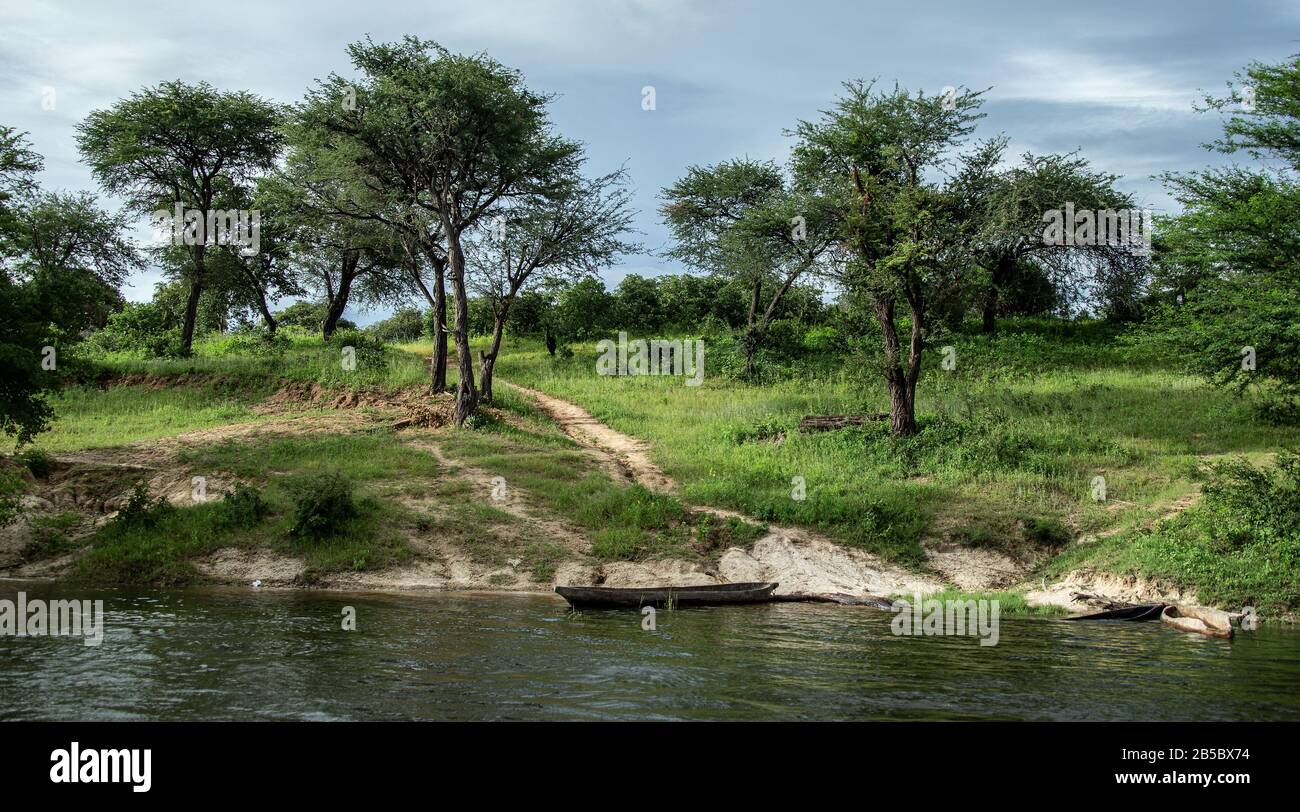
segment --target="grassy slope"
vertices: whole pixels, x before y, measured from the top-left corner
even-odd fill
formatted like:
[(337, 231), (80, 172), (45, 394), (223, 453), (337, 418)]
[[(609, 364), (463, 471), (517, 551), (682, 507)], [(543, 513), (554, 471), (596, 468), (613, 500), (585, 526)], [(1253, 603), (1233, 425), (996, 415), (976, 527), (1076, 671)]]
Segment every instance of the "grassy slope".
[[(498, 367), (500, 376), (578, 402), (615, 427), (650, 441), (657, 461), (684, 486), (685, 499), (744, 511), (768, 520), (815, 526), (845, 542), (909, 564), (922, 561), (921, 540), (942, 537), (967, 545), (1018, 548), (1059, 544), (1062, 527), (1072, 537), (1118, 527), (1127, 531), (1063, 554), (1051, 569), (1095, 565), (1198, 585), (1217, 598), (1266, 591), (1275, 603), (1295, 602), (1277, 582), (1245, 584), (1260, 567), (1219, 555), (1187, 534), (1147, 534), (1141, 527), (1195, 487), (1197, 462), (1230, 454), (1265, 459), (1300, 433), (1258, 424), (1245, 403), (1168, 370), (1158, 360), (1125, 358), (1097, 331), (1026, 324), (991, 341), (980, 336), (957, 340), (958, 370), (946, 373), (929, 357), (917, 399), (924, 430), (919, 437), (895, 441), (880, 426), (815, 435), (790, 431), (804, 414), (871, 412), (887, 408), (884, 389), (869, 367), (850, 358), (788, 380), (754, 387), (713, 373), (699, 389), (670, 378), (607, 378), (594, 375), (594, 348), (578, 347), (572, 359), (552, 359), (534, 342), (509, 341)], [(118, 357), (107, 364), (115, 373), (154, 377), (138, 386), (71, 387), (57, 401), (59, 419), (39, 445), (58, 452), (120, 445), (228, 423), (264, 420), (252, 408), (287, 379), (334, 388), (397, 388), (424, 384), (426, 344), (416, 342), (388, 355), (388, 362), (343, 371), (334, 348), (301, 336), (277, 353), (259, 352), (230, 339), (201, 343), (193, 359), (149, 361)], [(754, 529), (692, 527), (679, 503), (612, 482), (576, 453), (573, 444), (521, 399), (501, 388), (499, 404), (510, 420), (480, 420), (473, 431), (447, 432), (438, 441), (449, 456), (504, 475), (554, 515), (561, 516), (592, 538), (597, 559), (635, 558), (663, 554), (707, 557), (719, 544), (752, 540)], [(382, 477), (369, 460), (389, 464), (411, 452), (396, 435), (380, 433), (345, 441), (368, 445), (347, 450), (311, 438), (285, 437), (278, 445), (232, 444), (189, 452), (186, 464), (221, 468), (263, 484), (276, 513), (252, 542), (283, 548), (289, 495), (272, 481), (327, 468), (344, 470), (377, 505), (383, 527), (444, 532), (485, 560), (499, 560), (498, 535), (454, 530), (494, 523), (467, 513), (465, 485), (444, 480), (430, 491), (449, 507), (438, 519), (408, 515), (395, 507), (400, 490), (439, 480), (434, 469), (415, 476), (398, 464)], [(348, 548), (312, 558), (319, 568), (370, 567), (402, 558), (401, 544), (384, 542), (374, 549)], [(177, 560), (228, 541), (193, 527), (174, 534), (188, 545)], [(538, 576), (549, 573), (556, 550), (532, 550)], [(1098, 474), (1107, 478), (1107, 501), (1091, 499), (1091, 482)], [(807, 482), (807, 499), (793, 500), (791, 480), (800, 475)]]
[[(518, 533), (503, 532), (518, 519), (478, 499), (469, 482), (440, 469), (434, 457), (385, 428), (348, 436), (322, 433), (282, 434), (269, 425), (262, 434), (186, 446), (176, 461), (193, 474), (214, 474), (255, 484), (268, 501), (270, 516), (249, 529), (224, 526), (217, 503), (165, 512), (155, 527), (100, 532), (73, 575), (103, 583), (181, 583), (196, 577), (189, 560), (223, 547), (261, 547), (305, 557), (309, 575), (349, 569), (377, 569), (411, 558), (405, 537), (422, 534), (452, 542), (480, 562), (497, 566), (514, 557), (545, 582), (569, 552), (545, 538), (520, 542)], [(389, 390), (426, 386), (426, 362), (412, 348), (391, 350), (382, 366), (361, 357), (356, 371), (342, 372), (334, 349), (300, 336), (279, 352), (251, 354), (227, 338), (198, 343), (195, 357), (184, 361), (111, 358), (101, 364), (102, 383), (67, 388), (56, 401), (57, 420), (38, 445), (47, 451), (63, 453), (143, 442), (233, 423), (267, 423), (275, 418), (252, 409), (286, 382), (318, 384), (327, 391), (366, 388)], [(522, 489), (547, 517), (563, 519), (592, 540), (591, 554), (598, 560), (626, 560), (665, 555), (705, 560), (730, 544), (752, 542), (760, 528), (690, 515), (678, 500), (612, 481), (526, 401), (505, 390), (498, 397), (498, 418), (482, 412), (468, 431), (442, 430), (435, 443), (448, 457), (507, 477), (508, 487)], [(295, 489), (324, 472), (340, 472), (355, 484), (363, 515), (324, 543), (290, 537)], [(46, 554), (65, 552), (70, 546), (56, 533), (46, 533)]]
[[(1196, 489), (1197, 464), (1228, 454), (1260, 460), (1300, 438), (1300, 432), (1263, 425), (1254, 419), (1248, 404), (1167, 369), (1158, 359), (1125, 358), (1097, 327), (1067, 334), (1033, 323), (1004, 330), (998, 339), (956, 338), (958, 369), (950, 373), (939, 370), (937, 357), (928, 358), (917, 397), (924, 431), (916, 438), (896, 441), (881, 426), (812, 435), (791, 431), (799, 418), (808, 414), (886, 411), (887, 396), (876, 373), (853, 364), (813, 379), (754, 386), (707, 374), (704, 385), (694, 389), (671, 377), (597, 377), (594, 347), (579, 347), (571, 360), (552, 359), (539, 346), (516, 343), (497, 365), (500, 376), (577, 402), (614, 427), (650, 441), (657, 461), (683, 485), (686, 499), (741, 510), (769, 520), (814, 525), (843, 541), (904, 562), (919, 563), (923, 538), (945, 538), (967, 544), (1011, 548), (1058, 543), (1062, 525), (1071, 537), (1117, 528), (1138, 528)], [(1096, 549), (1109, 552), (1098, 560), (1120, 570), (1148, 573), (1215, 591), (1219, 569), (1179, 569), (1165, 549), (1112, 555), (1128, 548), (1131, 534), (1121, 533)], [(1090, 488), (1096, 475), (1106, 478), (1107, 499), (1094, 502)], [(798, 475), (807, 481), (807, 499), (793, 500), (791, 482)], [(1084, 566), (1089, 555), (1071, 552), (1069, 562)]]

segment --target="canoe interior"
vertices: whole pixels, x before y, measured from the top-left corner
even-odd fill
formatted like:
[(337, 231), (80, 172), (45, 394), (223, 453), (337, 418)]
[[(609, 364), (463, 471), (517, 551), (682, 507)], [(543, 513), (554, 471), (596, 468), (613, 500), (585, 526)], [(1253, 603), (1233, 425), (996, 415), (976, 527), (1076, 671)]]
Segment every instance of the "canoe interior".
[(677, 587), (629, 588), (587, 587), (558, 587), (554, 590), (574, 606), (593, 607), (618, 607), (651, 605), (662, 606), (671, 604), (680, 606), (767, 602), (771, 600), (771, 593), (779, 585), (774, 582), (756, 582)]

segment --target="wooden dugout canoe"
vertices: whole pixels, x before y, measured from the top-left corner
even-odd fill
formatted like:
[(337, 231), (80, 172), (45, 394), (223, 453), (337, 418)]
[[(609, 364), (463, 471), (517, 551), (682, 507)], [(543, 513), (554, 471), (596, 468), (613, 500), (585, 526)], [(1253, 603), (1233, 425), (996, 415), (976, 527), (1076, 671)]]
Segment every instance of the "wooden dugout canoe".
[(1225, 612), (1204, 607), (1168, 605), (1164, 609), (1160, 618), (1166, 626), (1184, 632), (1195, 633), (1218, 638), (1232, 638), (1234, 634), (1229, 615)]
[(556, 586), (554, 590), (575, 608), (634, 608), (644, 606), (666, 607), (670, 605), (676, 607), (760, 603), (772, 601), (772, 591), (779, 585), (774, 582), (758, 582), (676, 587), (624, 588)]
[(1115, 607), (1095, 612), (1069, 616), (1065, 620), (1112, 620), (1135, 621), (1153, 621), (1161, 618), (1165, 604), (1150, 604), (1119, 607)]

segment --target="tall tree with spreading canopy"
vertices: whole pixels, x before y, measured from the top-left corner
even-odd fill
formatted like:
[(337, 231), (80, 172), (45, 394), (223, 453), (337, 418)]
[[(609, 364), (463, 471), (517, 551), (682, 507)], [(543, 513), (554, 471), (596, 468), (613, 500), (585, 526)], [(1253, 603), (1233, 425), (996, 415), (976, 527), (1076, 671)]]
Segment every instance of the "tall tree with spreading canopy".
[[(995, 334), (998, 309), (1015, 303), (1006, 301), (1021, 274), (1036, 273), (1048, 279), (1057, 294), (1057, 300), (1065, 305), (1083, 298), (1105, 298), (1101, 284), (1107, 272), (1128, 270), (1134, 279), (1143, 272), (1131, 246), (1105, 244), (1091, 245), (1054, 245), (1043, 239), (1045, 212), (1061, 211), (1070, 203), (1076, 210), (1111, 211), (1133, 209), (1133, 199), (1115, 189), (1116, 175), (1093, 169), (1087, 160), (1076, 154), (1052, 154), (1037, 156), (1026, 152), (1020, 163), (992, 174), (977, 203), (979, 226), (972, 239), (977, 261), (988, 274), (979, 303), (983, 333)], [(994, 142), (1000, 157), (1007, 141), (1001, 137)]]
[(812, 271), (836, 243), (835, 219), (824, 198), (790, 186), (782, 170), (774, 162), (737, 159), (710, 166), (691, 166), (680, 180), (663, 190), (661, 212), (674, 235), (675, 245), (666, 253), (697, 269), (743, 284), (751, 293), (746, 321), (741, 336), (747, 377), (755, 375), (755, 357), (785, 295), (799, 279)]
[[(77, 142), (82, 155), (102, 189), (125, 199), (129, 208), (145, 216), (159, 210), (171, 211), (176, 203), (196, 212), (204, 224), (214, 210), (237, 208), (228, 200), (221, 199), (222, 192), (238, 186), (249, 186), (256, 175), (272, 168), (281, 148), (280, 113), (275, 105), (249, 92), (221, 92), (206, 83), (190, 84), (175, 80), (144, 89), (106, 109), (94, 111), (77, 127)], [(216, 235), (208, 234), (189, 247), (189, 289), (182, 332), (182, 352), (190, 353), (199, 298), (209, 281), (206, 259)]]
[[(915, 395), (930, 310), (963, 293), (962, 278), (969, 268), (967, 249), (972, 234), (974, 194), (996, 162), (996, 145), (986, 144), (960, 160), (952, 156), (979, 120), (980, 93), (967, 90), (951, 96), (912, 93), (898, 87), (880, 92), (872, 83), (858, 81), (845, 84), (845, 94), (817, 121), (799, 123), (793, 164), (799, 184), (829, 198), (840, 230), (840, 243), (847, 256), (836, 277), (849, 294), (866, 297), (881, 327), (884, 347), (883, 374), (888, 388), (892, 432), (903, 436), (916, 434)], [(906, 306), (911, 339), (905, 356), (899, 336), (898, 304)], [(952, 182), (942, 185), (933, 177), (956, 163), (959, 168)]]
[[(1219, 152), (1254, 158), (1256, 162), (1163, 177), (1184, 211), (1161, 223), (1157, 240), (1156, 291), (1163, 305), (1142, 334), (1209, 380), (1241, 390), (1256, 384), (1266, 391), (1266, 411), (1289, 420), (1300, 419), (1300, 252), (1300, 54), (1278, 64), (1253, 63), (1237, 79), (1227, 96), (1206, 98), (1206, 111), (1224, 113), (1223, 136), (1208, 147)], [(1249, 102), (1243, 87), (1253, 90)]]
[(24, 443), (45, 429), (52, 413), (45, 396), (61, 384), (62, 350), (86, 328), (101, 323), (107, 316), (107, 306), (118, 298), (116, 289), (131, 271), (141, 266), (139, 255), (127, 237), (125, 218), (102, 211), (88, 193), (45, 193), (38, 190), (34, 177), (43, 163), (22, 134), (0, 126), (0, 430)]
[(575, 159), (572, 178), (544, 194), (524, 198), (497, 214), (493, 228), (481, 229), (474, 239), (466, 241), (468, 265), (473, 270), (477, 291), (491, 303), (494, 320), (491, 343), (481, 359), (480, 392), (482, 399), (491, 403), (494, 365), (499, 352), (506, 321), (521, 289), (544, 279), (563, 281), (589, 277), (624, 254), (636, 250), (635, 245), (623, 239), (633, 220), (625, 170), (590, 179), (576, 175), (581, 162)]
[(310, 93), (304, 108), (311, 113), (304, 123), (318, 131), (376, 183), (389, 183), (404, 194), (403, 205), (424, 211), (440, 233), (428, 237), (445, 245), (447, 279), (451, 284), (454, 306), (452, 333), (457, 349), (458, 378), (454, 414), (456, 425), (464, 424), (479, 400), (469, 344), (464, 240), (490, 213), (515, 198), (544, 193), (565, 183), (564, 171), (580, 147), (552, 134), (547, 112), (550, 97), (528, 90), (521, 75), (486, 56), (454, 54), (438, 44), (407, 36), (399, 43), (377, 44), (368, 39), (349, 46), (349, 56), (363, 77), (359, 84), (334, 74)]

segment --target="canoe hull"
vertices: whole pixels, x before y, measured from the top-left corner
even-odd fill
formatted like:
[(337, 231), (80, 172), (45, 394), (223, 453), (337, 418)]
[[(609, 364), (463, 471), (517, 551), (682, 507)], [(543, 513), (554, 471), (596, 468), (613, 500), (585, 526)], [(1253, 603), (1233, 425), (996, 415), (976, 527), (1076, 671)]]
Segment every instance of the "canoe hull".
[(1118, 620), (1134, 622), (1153, 621), (1161, 618), (1166, 604), (1149, 604), (1114, 608), (1087, 614), (1069, 616), (1064, 620)]
[(670, 606), (679, 607), (763, 603), (772, 601), (772, 593), (779, 584), (772, 582), (678, 587), (630, 588), (584, 587), (555, 587), (555, 591), (563, 597), (575, 608), (636, 608), (644, 606), (666, 607)]
[(1162, 611), (1161, 619), (1163, 624), (1178, 631), (1225, 639), (1230, 639), (1234, 634), (1229, 615), (1221, 611), (1202, 607), (1169, 605)]

